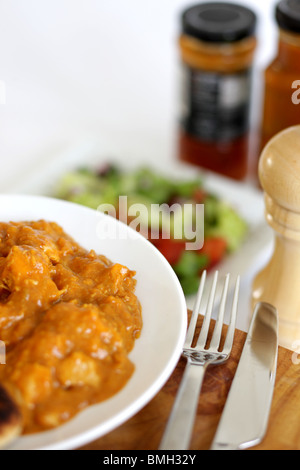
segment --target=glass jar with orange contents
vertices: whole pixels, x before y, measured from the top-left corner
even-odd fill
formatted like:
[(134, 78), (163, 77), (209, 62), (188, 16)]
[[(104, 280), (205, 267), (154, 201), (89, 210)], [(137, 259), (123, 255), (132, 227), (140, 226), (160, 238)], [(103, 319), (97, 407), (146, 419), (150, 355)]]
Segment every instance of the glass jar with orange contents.
[(179, 40), (183, 75), (180, 126), (179, 159), (236, 179), (242, 179), (246, 176), (249, 142), (249, 125), (252, 69), (252, 65), (257, 42), (255, 37), (256, 15), (249, 9), (236, 4), (211, 2), (197, 5), (186, 10), (182, 16), (182, 33)]
[(276, 18), (279, 29), (279, 40), (277, 56), (265, 72), (265, 87), (264, 110), (262, 129), (261, 149), (263, 148), (272, 137), (283, 130), (289, 127), (300, 124), (300, 95), (299, 91), (300, 83), (300, 0), (283, 0), (276, 5)]

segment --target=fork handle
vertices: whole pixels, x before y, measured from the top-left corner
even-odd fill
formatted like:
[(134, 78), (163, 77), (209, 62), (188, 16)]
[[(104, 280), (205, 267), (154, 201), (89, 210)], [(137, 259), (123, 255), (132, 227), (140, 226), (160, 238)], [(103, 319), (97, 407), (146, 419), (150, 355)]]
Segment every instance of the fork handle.
[(201, 388), (207, 365), (197, 365), (188, 360), (184, 373), (175, 401), (167, 426), (160, 445), (159, 450), (188, 450), (190, 443), (194, 425)]

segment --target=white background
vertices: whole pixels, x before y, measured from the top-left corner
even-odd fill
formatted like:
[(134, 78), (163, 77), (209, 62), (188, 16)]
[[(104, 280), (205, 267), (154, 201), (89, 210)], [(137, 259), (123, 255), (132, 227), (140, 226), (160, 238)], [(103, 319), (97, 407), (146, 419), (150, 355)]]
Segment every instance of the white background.
[[(176, 121), (178, 102), (178, 65), (179, 61), (177, 40), (180, 30), (180, 14), (191, 2), (182, 0), (0, 0), (0, 79), (6, 82), (6, 105), (0, 105), (0, 147), (2, 171), (0, 175), (0, 192), (12, 175), (44, 161), (60, 150), (90, 136), (116, 142), (124, 152), (124, 158), (139, 156), (143, 159), (176, 158)], [(257, 102), (256, 111), (260, 107), (259, 88), (260, 82), (259, 73), (275, 54), (277, 29), (274, 20), (274, 0), (239, 0), (252, 8), (258, 13), (260, 19), (258, 32), (259, 44), (256, 59)]]

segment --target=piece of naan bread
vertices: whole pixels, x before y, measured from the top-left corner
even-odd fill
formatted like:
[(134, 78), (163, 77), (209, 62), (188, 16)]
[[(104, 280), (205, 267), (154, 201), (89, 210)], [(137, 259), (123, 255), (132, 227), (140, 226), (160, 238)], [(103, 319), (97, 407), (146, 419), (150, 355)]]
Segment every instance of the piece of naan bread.
[(21, 434), (22, 430), (22, 417), (18, 407), (3, 387), (0, 384), (0, 448), (3, 448), (7, 446), (17, 437)]

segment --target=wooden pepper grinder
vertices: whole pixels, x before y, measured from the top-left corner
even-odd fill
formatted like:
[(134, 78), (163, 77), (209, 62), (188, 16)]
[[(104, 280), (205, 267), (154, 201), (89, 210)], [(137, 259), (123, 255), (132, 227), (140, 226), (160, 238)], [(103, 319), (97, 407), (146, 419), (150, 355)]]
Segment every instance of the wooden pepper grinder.
[(272, 304), (277, 308), (279, 315), (279, 341), (280, 345), (292, 350), (299, 350), (300, 344), (300, 125), (288, 129), (275, 136), (264, 149), (259, 162), (259, 178), (265, 194), (266, 220), (275, 232), (274, 251), (271, 259), (267, 266), (260, 272), (254, 281), (252, 297), (253, 305), (260, 301), (264, 301)]

